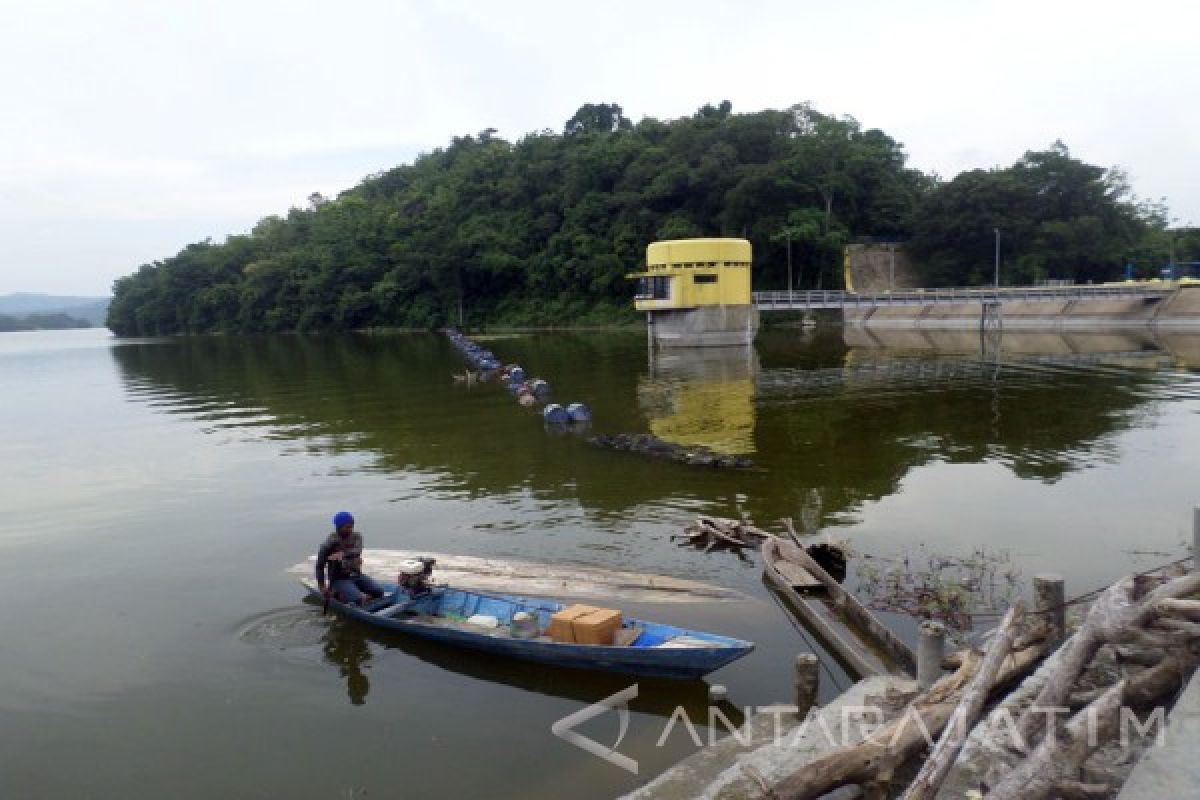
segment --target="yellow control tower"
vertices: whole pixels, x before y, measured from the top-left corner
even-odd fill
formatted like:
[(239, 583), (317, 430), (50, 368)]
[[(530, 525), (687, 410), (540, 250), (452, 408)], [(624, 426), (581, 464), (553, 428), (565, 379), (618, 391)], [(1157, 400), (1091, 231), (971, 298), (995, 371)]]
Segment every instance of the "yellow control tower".
[(652, 242), (646, 249), (646, 271), (627, 276), (639, 281), (634, 307), (647, 313), (648, 333), (651, 343), (660, 346), (730, 346), (751, 344), (758, 327), (758, 313), (753, 303), (751, 284), (752, 247), (745, 239), (705, 238)]

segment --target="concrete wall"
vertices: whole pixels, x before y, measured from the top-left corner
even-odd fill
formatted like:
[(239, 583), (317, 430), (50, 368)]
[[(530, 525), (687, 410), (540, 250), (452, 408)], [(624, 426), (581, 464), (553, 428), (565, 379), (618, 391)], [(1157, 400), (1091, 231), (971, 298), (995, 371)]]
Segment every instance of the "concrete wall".
[[(919, 284), (913, 262), (902, 245), (851, 244), (846, 247), (847, 288), (862, 292), (885, 291), (890, 289), (917, 288)], [(894, 254), (894, 285), (892, 281), (893, 250)]]
[(1157, 324), (1163, 326), (1181, 326), (1200, 325), (1200, 286), (1186, 285), (1179, 290), (1166, 301), (1161, 312), (1156, 320)]
[(743, 346), (752, 343), (759, 326), (759, 312), (753, 305), (713, 306), (682, 310), (655, 311), (647, 314), (647, 330), (652, 344), (661, 347)]
[[(1002, 350), (1008, 356), (1060, 356), (1099, 354), (1110, 356), (1105, 363), (1120, 363), (1127, 355), (1126, 364), (1147, 367), (1172, 365), (1189, 367), (1200, 366), (1200, 337), (1196, 329), (1179, 329), (1145, 326), (1140, 328), (1008, 330), (1004, 333)], [(843, 329), (843, 341), (850, 347), (864, 350), (879, 349), (945, 353), (980, 354), (981, 339), (979, 330), (848, 326)]]
[[(1005, 303), (1003, 307), (1003, 326), (1006, 330), (1017, 329), (1041, 330), (1070, 328), (1143, 327), (1183, 328), (1200, 327), (1200, 286), (1180, 288), (1168, 298), (1100, 298), (1058, 302)], [(845, 324), (879, 327), (934, 329), (979, 329), (982, 309), (979, 303), (964, 304), (917, 307), (882, 307), (874, 309), (848, 309), (844, 314)]]

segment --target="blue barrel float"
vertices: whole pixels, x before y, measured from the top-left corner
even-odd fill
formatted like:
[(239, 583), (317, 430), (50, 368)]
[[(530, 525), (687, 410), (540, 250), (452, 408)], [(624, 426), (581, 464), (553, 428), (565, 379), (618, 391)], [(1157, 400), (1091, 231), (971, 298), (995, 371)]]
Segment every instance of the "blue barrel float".
[[(530, 379), (525, 369), (517, 364), (504, 366), (494, 353), (478, 344), (459, 331), (446, 328), (445, 333), (457, 350), (478, 370), (485, 373), (500, 372), (500, 379), (517, 398), (518, 403), (524, 407), (546, 402), (551, 394), (551, 386), (547, 381), (536, 377)], [(565, 407), (556, 403), (546, 404), (542, 410), (543, 419), (548, 428), (579, 431), (586, 429), (592, 418), (591, 410), (585, 404), (576, 402)]]
[(518, 365), (513, 365), (506, 367), (502, 375), (507, 381), (507, 386), (510, 392), (518, 393), (525, 381), (526, 374), (523, 368)]

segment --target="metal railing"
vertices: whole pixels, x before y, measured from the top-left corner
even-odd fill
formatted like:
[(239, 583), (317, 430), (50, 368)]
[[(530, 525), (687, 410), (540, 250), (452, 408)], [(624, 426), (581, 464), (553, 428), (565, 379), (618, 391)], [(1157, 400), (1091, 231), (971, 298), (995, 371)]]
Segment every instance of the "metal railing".
[(1177, 290), (1175, 286), (1104, 285), (1095, 286), (976, 288), (943, 288), (872, 292), (853, 292), (840, 290), (762, 291), (753, 293), (753, 302), (760, 311), (822, 309), (892, 306), (925, 306), (975, 303), (984, 304), (1020, 302), (1061, 302), (1090, 298), (1139, 298), (1156, 299), (1169, 296)]

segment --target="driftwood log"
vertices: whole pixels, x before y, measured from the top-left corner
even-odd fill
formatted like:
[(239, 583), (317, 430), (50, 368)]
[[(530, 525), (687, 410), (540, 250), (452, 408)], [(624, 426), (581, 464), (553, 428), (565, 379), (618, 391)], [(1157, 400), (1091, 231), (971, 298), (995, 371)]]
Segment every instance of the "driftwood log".
[(719, 546), (730, 547), (737, 549), (754, 546), (773, 535), (755, 526), (749, 520), (738, 520), (701, 515), (684, 529), (683, 533), (672, 535), (671, 540), (682, 539), (684, 544), (692, 544), (698, 546), (705, 546), (705, 552)]
[[(1129, 678), (1126, 685), (1123, 701), (1126, 705), (1136, 708), (1144, 708), (1152, 705), (1161, 698), (1178, 691), (1193, 665), (1191, 661), (1173, 653), (1161, 657), (1157, 663)], [(1109, 687), (1101, 687), (1096, 689), (1072, 693), (1068, 699), (1068, 706), (1073, 710), (1077, 710), (1097, 700)]]
[(1111, 800), (1113, 793), (1113, 787), (1107, 784), (1091, 784), (1068, 780), (1055, 784), (1054, 795), (1060, 800)]
[(599, 434), (588, 439), (589, 443), (600, 448), (633, 453), (669, 460), (688, 465), (721, 468), (747, 469), (754, 466), (753, 461), (745, 456), (723, 454), (702, 446), (693, 446), (687, 447), (661, 439), (651, 434), (618, 433), (613, 435)]
[(979, 719), (987, 699), (995, 686), (1001, 666), (1011, 653), (1024, 615), (1024, 608), (1019, 603), (1008, 611), (991, 641), (979, 668), (951, 716), (951, 724), (947, 725), (937, 744), (904, 794), (901, 800), (928, 800), (934, 796), (963, 746), (970, 731)]
[(1189, 625), (1193, 623), (1168, 616), (1175, 605), (1162, 601), (1177, 601), (1200, 591), (1200, 573), (1177, 578), (1157, 587), (1140, 599), (1136, 595), (1145, 587), (1132, 577), (1123, 577), (1099, 595), (1088, 612), (1081, 627), (1066, 645), (1065, 656), (1056, 672), (1046, 684), (1030, 708), (1025, 711), (1018, 722), (1019, 741), (1013, 743), (1018, 747), (1036, 740), (1044, 729), (1047, 710), (1066, 706), (1072, 687), (1104, 644), (1129, 644), (1167, 651), (1186, 643), (1187, 629), (1179, 630), (1177, 624)]
[(1075, 784), (1081, 766), (1088, 756), (1102, 743), (1115, 735), (1119, 726), (1121, 706), (1126, 684), (1122, 681), (1107, 690), (1094, 702), (1071, 718), (1060, 733), (1054, 736), (1047, 736), (1031, 755), (1006, 775), (987, 795), (988, 800), (1040, 800), (1061, 795), (1060, 784)]
[[(1113, 796), (1116, 786), (1080, 780), (1086, 772), (1097, 773), (1097, 766), (1084, 764), (1097, 749), (1115, 746), (1124, 707), (1150, 707), (1177, 690), (1195, 665), (1200, 644), (1200, 602), (1186, 598), (1200, 591), (1200, 577), (1194, 574), (1173, 578), (1124, 577), (1102, 592), (1090, 608), (1079, 630), (1064, 646), (1031, 705), (1024, 710), (1008, 741), (1012, 753), (1027, 755), (1017, 762), (998, 763), (986, 781), (992, 784), (987, 800), (1048, 800), (1052, 798), (1097, 798)], [(1071, 691), (1086, 671), (1108, 685), (1082, 691)], [(1118, 784), (1122, 776), (1107, 769), (1098, 769), (1103, 778)], [(1105, 660), (1126, 676), (1118, 680), (1110, 676), (1112, 668), (1103, 666)], [(1067, 713), (1067, 705), (1077, 713), (1065, 722), (1053, 714)], [(1108, 657), (1097, 659), (1103, 647), (1113, 651)], [(1119, 742), (1122, 752), (1130, 746)], [(1130, 674), (1131, 667), (1142, 671)]]
[[(775, 784), (770, 790), (781, 800), (812, 800), (843, 786), (856, 784), (876, 793), (891, 780), (895, 770), (916, 755), (929, 744), (929, 738), (939, 735), (946, 726), (972, 680), (982, 667), (982, 658), (975, 651), (968, 651), (956, 672), (942, 678), (927, 691), (917, 696), (899, 718), (877, 730), (863, 742), (829, 751)], [(1012, 653), (1001, 662), (994, 684), (998, 687), (1007, 684), (1031, 670), (1045, 654), (1045, 645), (1040, 643)]]
[[(1026, 755), (1012, 767), (996, 775), (987, 800), (1044, 800), (1055, 797), (1095, 799), (1113, 794), (1112, 785), (1081, 782), (1081, 766), (1097, 748), (1115, 740), (1123, 706), (1149, 707), (1178, 688), (1197, 661), (1200, 644), (1200, 602), (1192, 598), (1200, 591), (1200, 574), (1169, 579), (1122, 578), (1095, 599), (1080, 629), (1068, 641), (1031, 706), (1024, 711), (1016, 726), (1013, 749)], [(1036, 621), (1024, 631), (1019, 626), (1023, 611), (1013, 607), (990, 641), (986, 655), (967, 649), (949, 659), (958, 670), (915, 699), (901, 715), (858, 744), (832, 750), (770, 787), (770, 795), (785, 800), (812, 800), (845, 785), (860, 785), (868, 797), (883, 796), (896, 770), (927, 746), (929, 737), (942, 737), (904, 796), (904, 800), (931, 799), (956, 759), (969, 730), (977, 721), (988, 698), (999, 688), (1032, 669), (1052, 645), (1044, 625)], [(1071, 691), (1105, 645), (1119, 650), (1119, 662), (1145, 667), (1111, 685), (1085, 691)], [(1079, 711), (1068, 720), (1059, 719), (1052, 735), (1042, 736), (1048, 709), (1064, 708), (1068, 702)]]

